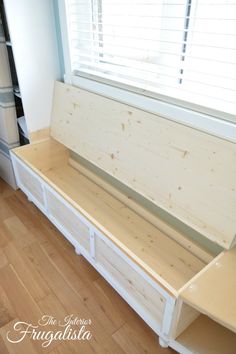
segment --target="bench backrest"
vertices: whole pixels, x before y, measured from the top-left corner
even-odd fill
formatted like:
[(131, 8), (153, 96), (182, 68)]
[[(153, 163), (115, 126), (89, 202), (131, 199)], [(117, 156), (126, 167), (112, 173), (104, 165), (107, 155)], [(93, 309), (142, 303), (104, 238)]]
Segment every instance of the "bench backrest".
[(85, 90), (56, 82), (55, 88), (51, 127), (51, 136), (81, 156), (133, 189), (137, 192), (208, 238), (226, 248), (230, 248), (235, 243), (236, 233), (236, 144), (169, 120), (160, 116), (150, 113)]

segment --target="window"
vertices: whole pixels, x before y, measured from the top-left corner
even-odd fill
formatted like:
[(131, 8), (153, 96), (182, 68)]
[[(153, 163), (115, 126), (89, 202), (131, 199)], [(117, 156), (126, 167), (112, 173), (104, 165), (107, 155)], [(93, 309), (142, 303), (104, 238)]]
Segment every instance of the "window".
[(216, 115), (221, 116), (220, 112), (227, 113), (222, 117), (233, 121), (236, 110), (236, 4), (231, 0), (107, 0), (65, 0), (66, 10), (67, 30), (69, 41), (69, 53), (72, 75), (82, 76), (104, 80), (113, 85), (119, 85), (143, 94), (157, 97), (165, 101), (189, 107), (205, 112), (217, 111)]

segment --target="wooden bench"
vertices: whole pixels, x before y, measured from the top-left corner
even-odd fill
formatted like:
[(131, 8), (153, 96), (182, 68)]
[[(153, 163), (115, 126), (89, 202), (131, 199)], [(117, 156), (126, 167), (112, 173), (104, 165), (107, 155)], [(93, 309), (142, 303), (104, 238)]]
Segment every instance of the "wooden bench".
[[(18, 185), (74, 246), (77, 253), (82, 255), (94, 266), (160, 337), (160, 345), (172, 347), (181, 353), (214, 353), (235, 354), (236, 350), (236, 251), (234, 247), (236, 236), (236, 145), (158, 116), (84, 90), (56, 82), (50, 136), (26, 146), (12, 150), (12, 158)], [(71, 157), (73, 151), (119, 181), (201, 234), (207, 239), (221, 246), (223, 250), (215, 257), (197, 243), (192, 241), (133, 200), (130, 195), (122, 192)]]

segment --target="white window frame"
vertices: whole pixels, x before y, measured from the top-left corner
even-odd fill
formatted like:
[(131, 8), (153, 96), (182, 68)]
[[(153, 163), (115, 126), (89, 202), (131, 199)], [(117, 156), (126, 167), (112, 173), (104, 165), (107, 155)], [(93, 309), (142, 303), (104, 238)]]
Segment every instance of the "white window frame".
[(65, 0), (58, 0), (59, 11), (63, 52), (64, 58), (65, 70), (64, 81), (67, 83), (116, 100), (135, 107), (161, 116), (165, 118), (191, 127), (203, 131), (207, 133), (232, 142), (236, 143), (236, 117), (234, 122), (227, 121), (228, 117), (227, 113), (217, 112), (210, 109), (206, 109), (206, 113), (199, 113), (196, 105), (189, 103), (186, 107), (175, 104), (166, 102), (160, 98), (155, 98), (148, 95), (137, 93), (122, 84), (113, 85), (105, 79), (98, 79), (95, 77), (74, 76), (72, 70), (71, 65), (67, 26)]

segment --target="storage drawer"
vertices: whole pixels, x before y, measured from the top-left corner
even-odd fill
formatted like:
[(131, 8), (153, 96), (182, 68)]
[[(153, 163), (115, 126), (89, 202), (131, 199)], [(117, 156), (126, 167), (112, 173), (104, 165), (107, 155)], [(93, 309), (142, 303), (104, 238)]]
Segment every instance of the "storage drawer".
[(86, 251), (90, 252), (90, 243), (89, 228), (86, 224), (81, 221), (75, 212), (58, 198), (52, 193), (48, 190), (46, 190), (47, 201), (48, 205), (48, 212), (62, 227), (66, 231), (70, 234), (72, 238), (76, 240)]
[(95, 236), (95, 257), (97, 264), (103, 268), (116, 283), (118, 288), (122, 289), (122, 293), (126, 293), (132, 300), (135, 303), (142, 308), (142, 312), (145, 313), (146, 318), (144, 318), (148, 323), (148, 318), (159, 326), (161, 326), (163, 318), (166, 300), (164, 298), (157, 290), (122, 257), (98, 236)]
[(38, 202), (40, 207), (44, 208), (44, 199), (43, 186), (34, 174), (34, 173), (30, 171), (15, 159), (14, 160), (14, 168), (16, 169), (17, 181), (19, 185), (20, 189), (22, 187), (23, 191), (28, 195), (27, 191), (30, 193), (29, 197), (33, 197), (34, 198), (36, 202)]

